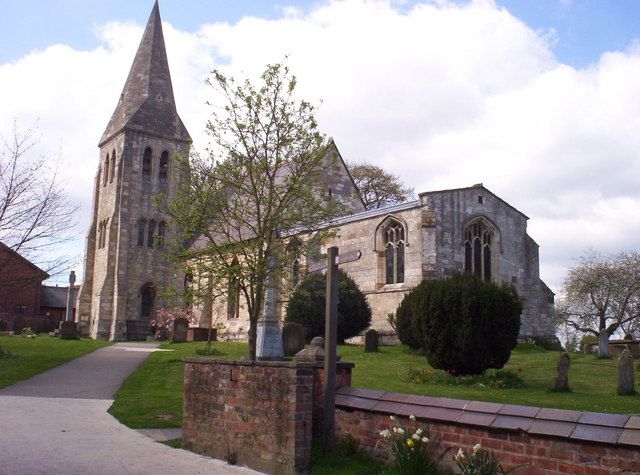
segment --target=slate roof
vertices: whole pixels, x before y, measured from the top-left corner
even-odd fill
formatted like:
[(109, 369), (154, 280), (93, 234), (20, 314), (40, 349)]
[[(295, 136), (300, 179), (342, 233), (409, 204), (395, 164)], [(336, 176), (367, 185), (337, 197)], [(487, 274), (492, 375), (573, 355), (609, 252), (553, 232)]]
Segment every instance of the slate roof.
[(176, 110), (158, 4), (156, 0), (117, 106), (100, 140), (100, 147), (123, 129), (137, 130), (154, 136), (182, 141), (191, 141), (190, 137)]
[[(41, 289), (40, 307), (66, 308), (67, 297), (68, 291), (68, 287), (49, 286), (43, 285)], [(75, 286), (73, 290), (73, 294), (72, 298), (74, 307), (79, 287)]]

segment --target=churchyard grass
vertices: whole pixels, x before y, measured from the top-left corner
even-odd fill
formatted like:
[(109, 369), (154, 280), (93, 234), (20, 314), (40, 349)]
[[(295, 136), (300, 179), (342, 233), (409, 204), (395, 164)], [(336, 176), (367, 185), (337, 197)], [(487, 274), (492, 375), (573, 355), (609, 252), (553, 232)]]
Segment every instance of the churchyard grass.
[[(617, 359), (599, 359), (591, 355), (572, 354), (569, 375), (569, 384), (572, 391), (564, 393), (551, 391), (560, 353), (545, 350), (532, 345), (522, 344), (513, 352), (506, 368), (516, 370), (520, 369), (526, 387), (513, 389), (495, 389), (487, 387), (413, 383), (406, 381), (409, 367), (429, 369), (426, 358), (405, 346), (383, 347), (376, 353), (364, 353), (362, 346), (341, 345), (338, 350), (343, 360), (355, 363), (352, 378), (352, 385), (396, 392), (505, 403), (613, 413), (640, 413), (640, 394), (619, 397), (616, 393), (616, 371)], [(177, 344), (165, 343), (160, 347), (176, 351), (152, 353), (126, 381), (117, 394), (110, 413), (131, 428), (153, 428), (180, 427), (182, 414), (183, 358), (195, 356), (196, 350), (204, 348), (205, 343), (189, 343)], [(239, 358), (247, 354), (246, 343), (216, 342), (212, 345), (220, 358)]]
[(0, 349), (4, 352), (0, 360), (0, 388), (8, 386), (66, 362), (102, 347), (110, 345), (112, 343), (101, 341), (96, 341), (88, 339), (70, 340), (63, 340), (59, 338), (41, 335), (34, 338), (28, 338), (20, 336), (4, 336), (0, 337)]

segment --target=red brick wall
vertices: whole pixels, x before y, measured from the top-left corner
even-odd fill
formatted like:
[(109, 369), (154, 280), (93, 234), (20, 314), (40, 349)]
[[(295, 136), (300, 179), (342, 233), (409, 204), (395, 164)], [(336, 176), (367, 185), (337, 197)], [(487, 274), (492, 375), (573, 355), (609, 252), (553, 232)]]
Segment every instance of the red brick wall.
[(45, 273), (3, 245), (0, 245), (0, 302), (1, 308), (0, 313), (7, 314), (14, 314), (17, 305), (24, 305), (27, 307), (25, 315), (39, 315), (40, 290), (43, 279), (47, 277)]
[[(498, 431), (476, 428), (468, 426), (421, 420), (413, 422), (406, 417), (398, 417), (404, 427), (412, 432), (424, 426), (425, 422), (430, 423), (430, 437), (435, 436), (439, 443), (439, 454), (449, 448), (442, 460), (442, 464), (455, 468), (453, 457), (460, 447), (469, 454), (476, 443), (493, 450), (500, 458), (503, 468), (507, 470), (515, 466), (526, 463), (525, 467), (515, 470), (513, 474), (538, 475), (581, 474), (590, 475), (603, 475), (623, 472), (630, 473), (640, 473), (640, 451), (636, 448), (584, 442), (577, 442), (514, 432)], [(336, 413), (336, 425), (339, 437), (351, 437), (356, 441), (361, 450), (379, 459), (387, 460), (389, 456), (385, 444), (380, 442), (379, 432), (383, 429), (391, 429), (393, 424), (388, 415), (364, 410), (354, 410), (338, 409)]]
[(183, 433), (183, 446), (189, 450), (223, 459), (233, 457), (236, 463), (274, 474), (293, 474), (308, 467), (310, 458), (313, 394), (313, 366), (309, 364), (298, 364), (287, 362), (260, 362), (189, 359), (185, 369)]

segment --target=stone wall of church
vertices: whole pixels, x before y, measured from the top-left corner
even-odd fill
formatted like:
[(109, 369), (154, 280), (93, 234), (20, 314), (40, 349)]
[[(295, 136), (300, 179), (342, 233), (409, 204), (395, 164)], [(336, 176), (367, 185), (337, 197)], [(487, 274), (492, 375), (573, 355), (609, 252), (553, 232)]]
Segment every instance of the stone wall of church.
[(494, 281), (511, 283), (515, 286), (524, 304), (522, 319), (521, 336), (537, 335), (554, 336), (555, 332), (549, 301), (550, 297), (539, 277), (537, 245), (531, 245), (532, 240), (527, 234), (527, 217), (481, 186), (468, 188), (424, 193), (420, 195), (422, 204), (434, 213), (433, 235), (437, 251), (435, 261), (435, 273), (437, 277), (447, 276), (464, 270), (465, 251), (464, 244), (464, 228), (474, 218), (483, 217), (499, 231), (492, 256), (492, 273)]

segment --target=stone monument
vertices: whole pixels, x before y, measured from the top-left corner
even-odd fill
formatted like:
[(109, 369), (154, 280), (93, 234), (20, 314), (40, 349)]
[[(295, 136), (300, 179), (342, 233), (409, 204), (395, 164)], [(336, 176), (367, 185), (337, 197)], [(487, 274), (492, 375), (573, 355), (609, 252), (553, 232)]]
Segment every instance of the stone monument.
[(276, 310), (277, 303), (276, 299), (275, 270), (275, 256), (269, 257), (269, 273), (267, 279), (266, 292), (263, 311), (257, 323), (256, 352), (256, 358), (259, 360), (279, 360), (283, 359), (282, 337)]
[(282, 340), (284, 355), (287, 356), (293, 356), (305, 348), (305, 328), (301, 324), (295, 323), (288, 323), (283, 326), (282, 333)]
[(364, 352), (379, 352), (379, 337), (378, 332), (374, 329), (370, 329), (365, 332), (364, 339)]
[(67, 298), (66, 313), (65, 321), (60, 323), (60, 339), (78, 339), (76, 323), (73, 318), (73, 288), (76, 279), (74, 271), (71, 271), (69, 278), (69, 286)]
[(628, 349), (625, 349), (620, 357), (618, 361), (618, 384), (617, 391), (618, 395), (629, 395), (635, 393), (634, 370), (634, 362), (633, 357)]
[(557, 373), (554, 384), (554, 391), (569, 391), (568, 378), (568, 373), (570, 365), (570, 357), (567, 352), (563, 352), (560, 356), (557, 367)]

